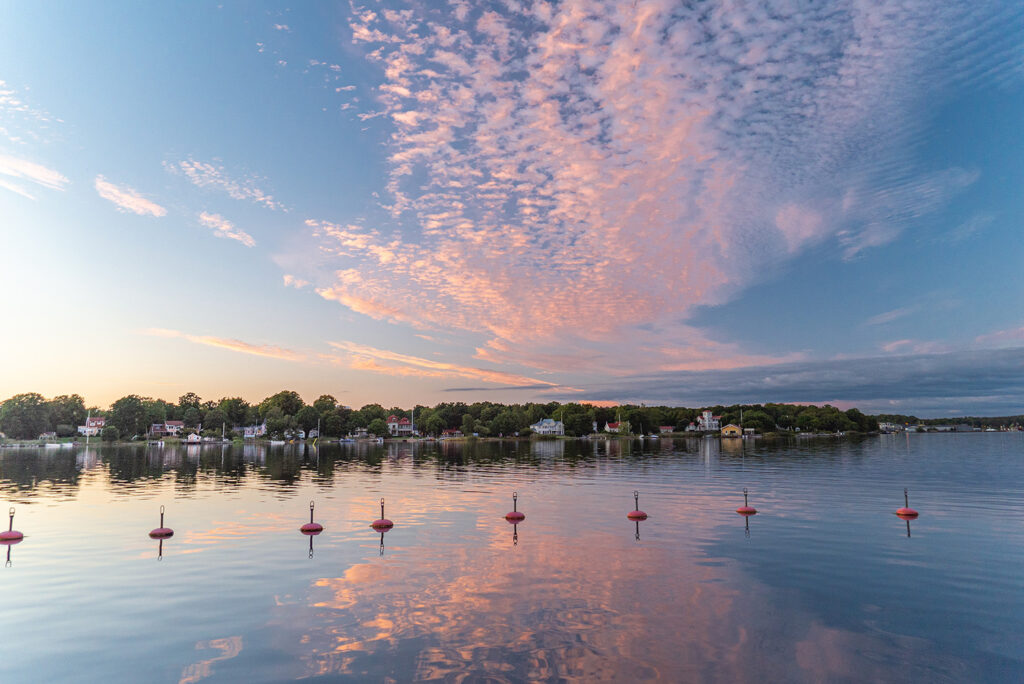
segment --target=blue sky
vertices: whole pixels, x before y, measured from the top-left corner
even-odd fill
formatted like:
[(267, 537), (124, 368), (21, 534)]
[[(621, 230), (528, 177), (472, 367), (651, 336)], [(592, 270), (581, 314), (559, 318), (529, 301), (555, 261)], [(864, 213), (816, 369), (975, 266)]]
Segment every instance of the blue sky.
[(1024, 117), (1024, 10), (1009, 3), (765, 3), (747, 8), (712, 2), (688, 9), (674, 2), (455, 2), (444, 3), (141, 5), (130, 3), (6, 3), (0, 11), (0, 279), (5, 295), (5, 334), (0, 337), (0, 394), (79, 392), (101, 406), (128, 392), (172, 398), (191, 390), (211, 399), (238, 393), (254, 401), (286, 386), (311, 399), (325, 391), (350, 404), (409, 405), (455, 399), (641, 401), (704, 406), (726, 401), (807, 401), (932, 416), (1024, 412), (1019, 351), (1024, 345), (1020, 227), (1024, 212), (1020, 122)]

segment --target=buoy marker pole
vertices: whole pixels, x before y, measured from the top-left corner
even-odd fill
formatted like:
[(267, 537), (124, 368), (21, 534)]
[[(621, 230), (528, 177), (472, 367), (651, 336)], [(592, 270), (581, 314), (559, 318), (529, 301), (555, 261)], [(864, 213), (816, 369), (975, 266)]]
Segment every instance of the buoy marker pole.
[(904, 487), (905, 503), (905, 507), (909, 509), (908, 489)]
[(748, 490), (745, 486), (743, 490), (744, 498), (744, 507), (749, 507), (748, 500)]
[(310, 504), (310, 524), (313, 524), (314, 520), (314, 503), (311, 499)]
[(13, 531), (13, 520), (15, 511), (15, 507), (10, 507), (9, 512), (9, 528), (8, 532)]
[(381, 519), (384, 519), (384, 507), (385, 501), (383, 497), (382, 497), (380, 501), (381, 511)]
[(164, 505), (160, 505), (160, 523), (159, 527), (162, 528), (164, 527), (164, 517), (165, 509)]
[(634, 510), (639, 510), (639, 506), (638, 501), (639, 494), (638, 490), (634, 490), (635, 508)]
[[(513, 512), (517, 512), (517, 492), (513, 491)], [(12, 520), (13, 518), (13, 513), (12, 515)]]

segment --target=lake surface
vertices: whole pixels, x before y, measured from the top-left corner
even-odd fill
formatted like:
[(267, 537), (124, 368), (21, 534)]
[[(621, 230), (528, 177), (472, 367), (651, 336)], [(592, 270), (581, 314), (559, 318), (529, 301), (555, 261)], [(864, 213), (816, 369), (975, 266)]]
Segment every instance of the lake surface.
[[(880, 436), (857, 441), (812, 440), (781, 445), (714, 439), (635, 441), (243, 447), (136, 447), (0, 451), (0, 505), (17, 507), (14, 527), (26, 534), (1, 569), (0, 681), (278, 682), (302, 678), (326, 681), (832, 681), (1007, 682), (1024, 680), (1024, 433)], [(324, 532), (311, 540), (299, 533), (313, 499)], [(395, 528), (382, 536), (371, 529), (382, 496)], [(158, 525), (161, 504), (175, 536), (161, 544), (146, 534)], [(908, 525), (892, 513), (903, 505), (903, 487), (922, 516)], [(514, 490), (527, 520), (514, 528), (504, 520)], [(637, 525), (627, 520), (636, 488), (649, 519)], [(758, 514), (748, 519), (735, 514), (746, 486)]]

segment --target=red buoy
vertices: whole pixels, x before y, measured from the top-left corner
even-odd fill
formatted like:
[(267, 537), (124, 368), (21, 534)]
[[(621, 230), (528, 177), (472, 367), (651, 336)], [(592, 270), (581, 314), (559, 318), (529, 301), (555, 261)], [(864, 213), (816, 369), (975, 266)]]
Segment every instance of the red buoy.
[(173, 529), (162, 526), (164, 521), (164, 506), (161, 504), (160, 511), (160, 527), (154, 529), (149, 532), (149, 537), (157, 539), (170, 538), (174, 533)]
[(916, 518), (920, 515), (916, 510), (909, 508), (908, 493), (907, 487), (904, 489), (905, 499), (905, 507), (897, 509), (896, 514), (899, 517), (905, 519), (911, 519)]
[(381, 508), (381, 518), (372, 522), (370, 527), (382, 532), (386, 531), (392, 528), (394, 524), (391, 520), (384, 518), (384, 498), (381, 498), (380, 502)]
[(744, 506), (737, 508), (736, 512), (741, 515), (748, 516), (756, 514), (758, 510), (748, 505), (748, 492), (747, 488), (743, 488), (744, 498)]
[(323, 530), (323, 526), (313, 521), (314, 509), (314, 502), (310, 501), (310, 522), (302, 525), (300, 528), (301, 534), (312, 535), (319, 535)]
[(512, 524), (517, 524), (521, 522), (525, 519), (525, 514), (517, 511), (517, 492), (513, 492), (513, 511), (506, 514), (505, 519)]
[(13, 530), (13, 519), (15, 510), (12, 506), (9, 510), (10, 521), (9, 519), (9, 531), (0, 531), (0, 544), (12, 545), (18, 543), (23, 540), (24, 535), (19, 531)]
[(645, 512), (639, 510), (638, 501), (638, 492), (636, 489), (634, 492), (635, 504), (635, 509), (627, 514), (627, 517), (629, 520), (638, 521), (646, 520), (648, 516)]

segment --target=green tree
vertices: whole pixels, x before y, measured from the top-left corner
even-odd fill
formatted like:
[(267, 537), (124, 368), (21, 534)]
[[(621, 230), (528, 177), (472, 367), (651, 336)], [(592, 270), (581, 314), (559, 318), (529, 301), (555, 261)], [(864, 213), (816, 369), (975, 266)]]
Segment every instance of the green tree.
[(323, 436), (335, 437), (339, 437), (343, 435), (345, 430), (345, 425), (344, 420), (336, 413), (329, 413), (324, 420), (322, 427)]
[(763, 433), (774, 431), (775, 422), (765, 411), (753, 410), (744, 413), (742, 428), (753, 428), (757, 431)]
[(515, 414), (512, 410), (506, 409), (495, 416), (490, 425), (490, 431), (492, 434), (511, 435), (517, 431), (519, 427), (517, 423)]
[(266, 424), (266, 428), (268, 433), (280, 435), (289, 428), (289, 421), (287, 417), (279, 406), (272, 406), (267, 412), (264, 417)]
[(181, 412), (184, 412), (186, 409), (191, 408), (199, 409), (201, 405), (201, 399), (199, 395), (193, 392), (189, 392), (179, 397), (178, 402), (178, 406)]
[(84, 424), (87, 414), (83, 398), (77, 394), (63, 395), (55, 397), (48, 402), (50, 415), (50, 421), (52, 425), (68, 425), (76, 427)]
[(35, 393), (26, 393), (13, 396), (5, 401), (0, 409), (0, 428), (8, 437), (16, 439), (34, 439), (44, 432), (48, 431), (50, 423), (50, 407), (42, 395)]
[(436, 436), (441, 434), (447, 426), (441, 416), (436, 413), (432, 413), (423, 424), (424, 433)]
[(222, 398), (217, 407), (227, 415), (229, 426), (240, 426), (248, 424), (246, 420), (250, 405), (243, 399), (235, 396), (231, 398)]
[(382, 418), (374, 418), (369, 424), (367, 428), (370, 433), (379, 437), (383, 437), (389, 434), (385, 420)]
[(319, 416), (335, 410), (338, 404), (337, 400), (332, 395), (324, 394), (319, 397), (314, 401), (312, 406), (316, 411)]
[(287, 390), (283, 390), (263, 400), (260, 405), (260, 415), (266, 417), (271, 409), (275, 407), (280, 408), (283, 414), (287, 416), (294, 416), (305, 404), (297, 392)]
[(536, 404), (530, 404), (527, 409), (527, 416), (528, 424), (532, 425), (539, 421), (547, 416), (546, 412), (543, 406)]
[(100, 435), (102, 440), (108, 442), (112, 442), (118, 440), (120, 437), (120, 432), (118, 428), (112, 425), (106, 425), (101, 431)]
[(218, 407), (207, 411), (203, 418), (203, 422), (204, 432), (216, 435), (220, 435), (223, 426), (230, 430), (231, 425), (227, 414)]
[(468, 413), (463, 416), (461, 428), (463, 435), (470, 436), (476, 431), (476, 419), (470, 414)]
[(308, 434), (309, 431), (317, 427), (318, 422), (320, 419), (320, 414), (314, 406), (305, 406), (296, 413), (295, 417), (297, 425)]
[(361, 407), (359, 411), (365, 423), (369, 423), (378, 418), (385, 422), (387, 417), (387, 413), (383, 407), (379, 404), (368, 404)]
[(147, 415), (146, 402), (147, 400), (137, 395), (127, 395), (114, 402), (111, 406), (107, 422), (118, 429), (118, 437), (145, 435), (149, 426), (146, 421)]
[(189, 407), (185, 409), (182, 419), (186, 428), (195, 428), (200, 424), (201, 420), (199, 409), (195, 407)]

